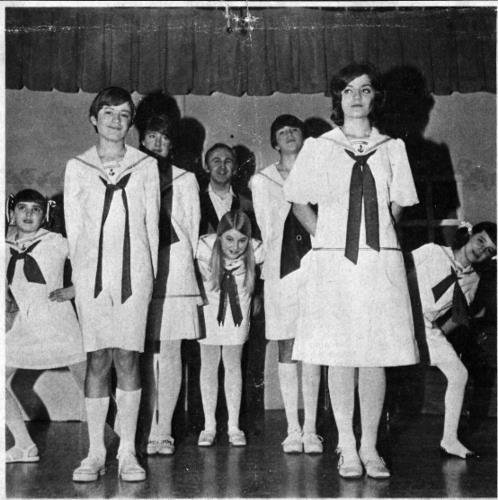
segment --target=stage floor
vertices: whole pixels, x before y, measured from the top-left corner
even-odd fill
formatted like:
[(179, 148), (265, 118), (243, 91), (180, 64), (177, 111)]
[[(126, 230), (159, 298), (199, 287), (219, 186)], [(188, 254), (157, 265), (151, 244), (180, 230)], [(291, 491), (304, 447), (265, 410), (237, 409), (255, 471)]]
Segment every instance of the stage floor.
[[(152, 498), (303, 497), (426, 497), (482, 497), (497, 498), (497, 476), (496, 419), (486, 418), (470, 424), (463, 422), (460, 435), (467, 445), (481, 452), (481, 459), (469, 461), (442, 458), (437, 448), (442, 427), (442, 416), (399, 416), (386, 426), (384, 422), (380, 438), (380, 448), (391, 468), (392, 478), (382, 481), (365, 478), (358, 480), (343, 480), (337, 474), (337, 458), (334, 452), (336, 441), (335, 425), (321, 425), (329, 430), (324, 433), (325, 453), (319, 456), (297, 455), (285, 455), (281, 450), (280, 442), (285, 438), (285, 417), (283, 411), (266, 411), (263, 418), (255, 419), (247, 426), (248, 447), (244, 448), (233, 448), (228, 445), (226, 434), (219, 434), (216, 444), (211, 448), (199, 448), (196, 444), (197, 435), (193, 432), (178, 440), (177, 452), (171, 457), (142, 457), (141, 461), (148, 471), (148, 479), (141, 483), (125, 483), (117, 479), (117, 462), (115, 458), (118, 439), (110, 430), (106, 435), (108, 447), (108, 471), (98, 482), (86, 484), (73, 483), (71, 479), (72, 471), (86, 454), (88, 443), (85, 423), (75, 422), (53, 423), (29, 423), (29, 429), (40, 450), (41, 462), (34, 464), (10, 464), (6, 466), (6, 496), (20, 498), (102, 498), (125, 497)], [(11, 438), (7, 436), (7, 446), (11, 446)]]

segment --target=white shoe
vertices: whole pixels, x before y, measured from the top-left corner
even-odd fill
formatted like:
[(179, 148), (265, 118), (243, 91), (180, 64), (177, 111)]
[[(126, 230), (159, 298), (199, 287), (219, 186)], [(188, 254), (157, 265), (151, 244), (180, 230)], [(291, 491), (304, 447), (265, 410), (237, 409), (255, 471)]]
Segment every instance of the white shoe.
[(286, 438), (282, 443), (284, 453), (303, 453), (303, 446), (302, 431), (293, 431), (295, 432), (290, 432)]
[(228, 433), (228, 439), (230, 444), (235, 447), (242, 447), (247, 445), (247, 442), (246, 437), (243, 431), (239, 429), (237, 429)]
[(215, 440), (216, 432), (214, 431), (209, 431), (203, 430), (200, 434), (198, 440), (198, 446), (203, 447), (209, 447), (213, 445)]
[(174, 438), (171, 436), (166, 436), (166, 438), (157, 442), (157, 453), (161, 455), (171, 455), (175, 453)]
[(92, 482), (97, 480), (99, 476), (104, 475), (106, 471), (105, 462), (105, 458), (93, 456), (88, 456), (83, 460), (78, 468), (74, 470), (72, 480), (76, 482)]
[(118, 456), (118, 475), (121, 480), (129, 482), (133, 482), (144, 481), (146, 478), (146, 474), (145, 470), (141, 467), (137, 460), (136, 455), (129, 451), (123, 451)]
[(311, 433), (305, 432), (302, 438), (303, 443), (304, 453), (311, 454), (323, 454), (323, 438), (315, 433)]

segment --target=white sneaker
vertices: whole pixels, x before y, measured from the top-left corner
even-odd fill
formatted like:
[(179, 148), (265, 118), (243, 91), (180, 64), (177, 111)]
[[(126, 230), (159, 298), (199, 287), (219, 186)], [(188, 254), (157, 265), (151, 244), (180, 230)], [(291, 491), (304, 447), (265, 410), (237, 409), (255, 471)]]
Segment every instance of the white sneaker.
[(303, 447), (302, 432), (298, 431), (294, 431), (289, 433), (285, 440), (282, 443), (284, 453), (303, 453)]
[(302, 442), (303, 440), (304, 453), (311, 454), (319, 454), (323, 453), (323, 438), (315, 433), (311, 433), (305, 432), (303, 435)]
[(132, 452), (128, 451), (123, 451), (118, 456), (118, 475), (121, 480), (129, 482), (133, 482), (144, 481), (146, 478), (146, 473), (144, 469), (140, 466), (135, 456)]
[(92, 482), (97, 480), (99, 476), (104, 475), (106, 471), (105, 462), (105, 458), (93, 456), (88, 456), (83, 460), (78, 468), (74, 470), (72, 480), (76, 482)]

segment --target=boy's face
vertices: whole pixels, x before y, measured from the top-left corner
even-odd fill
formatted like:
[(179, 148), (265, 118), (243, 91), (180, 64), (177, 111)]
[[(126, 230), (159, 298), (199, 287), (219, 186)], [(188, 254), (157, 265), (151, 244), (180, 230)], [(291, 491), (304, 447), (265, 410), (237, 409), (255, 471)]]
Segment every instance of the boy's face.
[(132, 123), (132, 113), (128, 101), (119, 105), (104, 105), (98, 112), (97, 117), (91, 116), (90, 121), (97, 129), (98, 134), (102, 137), (112, 142), (123, 142)]
[(35, 233), (42, 225), (44, 217), (44, 208), (37, 202), (19, 201), (11, 212), (11, 218), (20, 233), (27, 234)]

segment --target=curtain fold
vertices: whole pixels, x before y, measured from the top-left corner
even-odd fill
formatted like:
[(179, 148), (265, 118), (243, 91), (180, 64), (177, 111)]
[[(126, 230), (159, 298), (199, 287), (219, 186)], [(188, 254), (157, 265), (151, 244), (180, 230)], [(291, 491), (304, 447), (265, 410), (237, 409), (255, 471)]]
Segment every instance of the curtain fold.
[[(249, 13), (255, 17), (254, 30), (238, 31), (232, 22), (232, 33), (226, 31), (225, 9), (219, 8), (30, 8), (6, 8), (6, 84), (9, 89), (51, 90), (96, 92), (105, 86), (116, 85), (143, 93), (162, 88), (174, 94), (208, 95), (216, 91), (234, 95), (268, 95), (274, 92), (295, 93), (327, 93), (330, 77), (348, 62), (369, 60), (383, 72), (402, 64), (415, 67), (425, 76), (429, 91), (437, 94), (484, 91), (496, 92), (496, 9), (483, 7), (442, 8), (370, 9), (252, 8)], [(246, 15), (246, 9), (232, 9), (242, 17)]]

